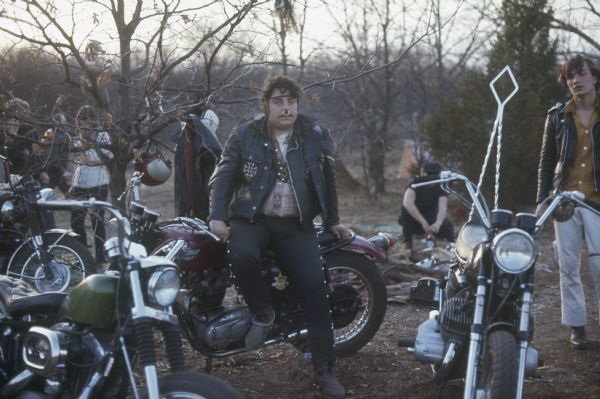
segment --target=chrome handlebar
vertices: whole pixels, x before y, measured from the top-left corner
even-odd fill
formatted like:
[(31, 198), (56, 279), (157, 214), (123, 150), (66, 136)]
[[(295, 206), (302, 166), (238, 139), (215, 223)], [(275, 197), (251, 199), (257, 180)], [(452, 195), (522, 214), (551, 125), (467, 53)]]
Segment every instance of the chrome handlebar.
[(486, 228), (491, 229), (491, 220), (490, 222), (488, 207), (484, 200), (477, 191), (477, 186), (464, 175), (450, 171), (441, 171), (439, 179), (411, 185), (412, 188), (416, 188), (436, 184), (445, 184), (456, 181), (462, 181), (465, 185), (474, 206), (482, 222)]
[(114, 217), (117, 223), (117, 235), (120, 252), (127, 257), (130, 255), (126, 244), (131, 233), (131, 227), (130, 222), (122, 213), (119, 208), (106, 201), (98, 201), (94, 198), (86, 200), (50, 200), (43, 198), (36, 201), (39, 206), (49, 210), (61, 210), (84, 209), (105, 209)]
[[(411, 185), (412, 188), (416, 188), (436, 184), (445, 184), (456, 181), (462, 181), (465, 185), (474, 206), (477, 212), (486, 228), (491, 229), (491, 224), (487, 205), (484, 198), (478, 195), (476, 185), (465, 176), (456, 172), (448, 171), (441, 171), (439, 179)], [(589, 210), (600, 216), (600, 212), (584, 202), (586, 196), (582, 193), (577, 191), (565, 191), (554, 194), (543, 202), (550, 202), (549, 206), (541, 216), (537, 219), (534, 230), (533, 235), (540, 233), (543, 226), (546, 221), (559, 205), (565, 201), (571, 201), (577, 205)]]

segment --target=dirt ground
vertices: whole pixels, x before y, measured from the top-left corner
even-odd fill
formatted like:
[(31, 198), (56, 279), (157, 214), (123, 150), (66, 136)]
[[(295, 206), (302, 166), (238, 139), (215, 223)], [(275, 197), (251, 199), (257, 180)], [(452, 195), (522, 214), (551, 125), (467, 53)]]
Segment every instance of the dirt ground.
[[(588, 311), (588, 350), (578, 350), (571, 348), (568, 341), (570, 330), (560, 324), (560, 307), (559, 274), (551, 258), (552, 227), (549, 222), (537, 243), (541, 254), (536, 267), (534, 310), (535, 330), (533, 345), (540, 353), (545, 365), (538, 369), (537, 376), (525, 382), (524, 398), (550, 399), (571, 398), (600, 398), (600, 332), (598, 316), (598, 302), (593, 292), (591, 280), (586, 263), (583, 270)], [(439, 389), (431, 381), (431, 372), (428, 365), (417, 362), (407, 349), (398, 347), (397, 342), (399, 338), (414, 338), (418, 324), (428, 317), (429, 308), (406, 303), (395, 296), (404, 287), (408, 293), (410, 283), (389, 282), (388, 292), (393, 285), (394, 295), (389, 296), (385, 319), (374, 339), (358, 353), (350, 357), (338, 359), (336, 369), (338, 377), (348, 391), (347, 398), (435, 398)], [(224, 359), (213, 359), (213, 374), (229, 382), (249, 398), (276, 398), (301, 399), (322, 397), (314, 384), (311, 366), (291, 344), (280, 344), (265, 349)], [(395, 231), (400, 196), (391, 194), (375, 202), (355, 195), (340, 195), (340, 206), (343, 221), (365, 236), (380, 230)], [(190, 369), (203, 370), (205, 358), (187, 347), (187, 361)], [(461, 387), (450, 386), (443, 391), (443, 398), (461, 398)], [(150, 196), (148, 205), (158, 210), (166, 204), (159, 200), (160, 196)], [(163, 217), (169, 216), (170, 210), (163, 210)], [(390, 265), (379, 265), (384, 269)]]

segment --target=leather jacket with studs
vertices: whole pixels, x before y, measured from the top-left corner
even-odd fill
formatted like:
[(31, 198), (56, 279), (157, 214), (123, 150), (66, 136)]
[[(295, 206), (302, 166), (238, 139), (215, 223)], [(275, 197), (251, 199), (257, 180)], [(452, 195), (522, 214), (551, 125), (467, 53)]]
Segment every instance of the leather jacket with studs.
[[(277, 163), (274, 143), (268, 136), (266, 116), (260, 115), (235, 129), (228, 138), (220, 161), (209, 182), (210, 192), (210, 203), (209, 220), (228, 220), (238, 218), (254, 221), (276, 181)], [(299, 210), (300, 220), (305, 227), (313, 226), (313, 218), (320, 214), (325, 225), (329, 226), (339, 224), (337, 191), (334, 159), (332, 155), (333, 145), (329, 130), (320, 126), (316, 120), (307, 116), (299, 115), (295, 123), (286, 154), (286, 158), (293, 190)]]

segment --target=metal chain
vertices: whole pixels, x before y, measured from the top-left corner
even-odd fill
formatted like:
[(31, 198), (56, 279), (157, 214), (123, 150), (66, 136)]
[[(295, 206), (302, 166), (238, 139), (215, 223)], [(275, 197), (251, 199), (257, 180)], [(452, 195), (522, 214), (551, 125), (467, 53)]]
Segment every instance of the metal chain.
[(497, 149), (496, 172), (495, 179), (494, 202), (494, 209), (498, 209), (499, 199), (500, 174), (501, 149), (502, 145), (502, 114), (498, 123), (497, 142)]
[[(478, 198), (481, 193), (481, 188), (489, 160), (492, 150), (497, 130), (498, 125), (498, 121), (496, 118), (493, 128), (488, 145), (487, 150), (481, 172), (479, 178), (477, 186), (476, 195)], [(475, 209), (474, 204), (472, 204), (468, 220), (471, 221)]]
[[(502, 134), (502, 124), (504, 108), (506, 104), (516, 93), (519, 88), (518, 84), (508, 64), (490, 83), (490, 87), (493, 93), (498, 105), (497, 113), (489, 143), (479, 179), (476, 193), (478, 197), (481, 193), (481, 188), (493, 146), (494, 141), (497, 135), (496, 162), (495, 184), (494, 191), (494, 208), (498, 210), (499, 202), (499, 193), (501, 154)], [(503, 100), (500, 99), (494, 85), (497, 80), (506, 73), (507, 73), (512, 81), (514, 88), (512, 92)], [(474, 205), (473, 203), (469, 216), (469, 221), (471, 221), (474, 210)]]

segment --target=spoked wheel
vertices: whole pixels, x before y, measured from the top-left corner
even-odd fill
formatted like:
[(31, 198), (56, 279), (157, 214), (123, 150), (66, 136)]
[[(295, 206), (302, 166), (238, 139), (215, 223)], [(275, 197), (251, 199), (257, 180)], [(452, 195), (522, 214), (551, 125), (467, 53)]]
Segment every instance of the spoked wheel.
[(7, 272), (9, 276), (28, 281), (38, 292), (62, 292), (79, 283), (87, 276), (96, 272), (96, 263), (88, 249), (74, 237), (58, 233), (48, 233), (43, 235), (43, 241), (50, 259), (46, 266), (42, 265), (41, 261), (32, 244), (20, 247), (8, 266)]
[(487, 352), (485, 353), (477, 385), (476, 399), (511, 399), (515, 397), (518, 374), (518, 351), (516, 342), (514, 336), (507, 331), (501, 330), (491, 332), (488, 338)]
[[(378, 330), (383, 320), (386, 309), (387, 294), (384, 280), (376, 265), (367, 257), (359, 253), (341, 252), (327, 254), (324, 258), (329, 268), (330, 280), (335, 289), (334, 298), (342, 296), (341, 301), (353, 300), (350, 312), (347, 308), (340, 317), (334, 309), (333, 313), (335, 330), (334, 329), (335, 349), (337, 356), (347, 356), (355, 353), (368, 343)], [(349, 307), (346, 303), (341, 307)], [(337, 293), (341, 291), (341, 295)]]

